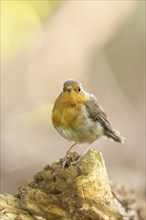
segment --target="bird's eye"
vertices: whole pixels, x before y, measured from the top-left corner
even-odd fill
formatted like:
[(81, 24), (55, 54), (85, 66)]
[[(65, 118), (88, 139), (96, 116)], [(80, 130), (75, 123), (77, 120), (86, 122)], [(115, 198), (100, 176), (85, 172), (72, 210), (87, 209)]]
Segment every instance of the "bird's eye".
[(82, 91), (81, 90), (80, 86), (79, 88), (78, 86), (78, 92)]

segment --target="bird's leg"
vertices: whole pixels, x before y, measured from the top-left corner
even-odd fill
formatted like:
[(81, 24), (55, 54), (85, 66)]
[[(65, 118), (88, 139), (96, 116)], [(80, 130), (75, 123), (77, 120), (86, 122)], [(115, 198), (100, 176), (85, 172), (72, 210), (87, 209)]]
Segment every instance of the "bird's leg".
[[(89, 143), (87, 147), (83, 153), (78, 159), (79, 160), (77, 160), (73, 162), (71, 162), (71, 165), (74, 165), (81, 161), (81, 160), (85, 154), (86, 154), (89, 149), (90, 149), (91, 145), (90, 144), (92, 143)], [(75, 146), (74, 144), (73, 148)]]
[(76, 163), (80, 161), (81, 161), (81, 160), (85, 154), (86, 154), (89, 149), (90, 149), (91, 145), (90, 144), (92, 143), (89, 143), (87, 147), (83, 153), (76, 162)]
[[(79, 162), (79, 160), (80, 162), (83, 157), (87, 152), (91, 146), (90, 144), (92, 143), (89, 143), (86, 149), (82, 155), (75, 161), (70, 163), (72, 165), (73, 165)], [(74, 148), (77, 143), (75, 143), (72, 145), (71, 146), (68, 150), (65, 157), (65, 161), (63, 163), (63, 167), (67, 166), (66, 165), (67, 158), (72, 148)]]
[(92, 143), (89, 143), (87, 147), (83, 153), (81, 157), (81, 158), (86, 154), (89, 149), (90, 149), (91, 145), (90, 144)]
[(76, 142), (72, 145), (71, 146), (67, 151), (66, 155), (66, 159), (67, 158), (72, 148), (74, 148), (77, 143)]
[(68, 149), (63, 163), (63, 167), (65, 168), (67, 163), (67, 159), (72, 148), (76, 146), (75, 145), (78, 143), (74, 143), (74, 145), (73, 143), (69, 149)]

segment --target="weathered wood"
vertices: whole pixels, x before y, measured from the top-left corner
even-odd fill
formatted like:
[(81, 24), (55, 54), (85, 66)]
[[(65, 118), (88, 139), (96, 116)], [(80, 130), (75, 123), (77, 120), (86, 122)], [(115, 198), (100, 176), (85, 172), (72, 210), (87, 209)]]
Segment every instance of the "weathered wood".
[(123, 205), (117, 200), (115, 195), (112, 193), (104, 161), (101, 153), (91, 149), (83, 157), (80, 161), (78, 161), (79, 155), (75, 152), (72, 153), (68, 159), (64, 168), (64, 159), (60, 159), (58, 162), (54, 162), (51, 166), (47, 166), (41, 171), (35, 175), (33, 179), (29, 181), (28, 186), (20, 187), (17, 195), (14, 196), (10, 195), (1, 195), (1, 220), (53, 220), (57, 219), (64, 220), (130, 220), (129, 215)]

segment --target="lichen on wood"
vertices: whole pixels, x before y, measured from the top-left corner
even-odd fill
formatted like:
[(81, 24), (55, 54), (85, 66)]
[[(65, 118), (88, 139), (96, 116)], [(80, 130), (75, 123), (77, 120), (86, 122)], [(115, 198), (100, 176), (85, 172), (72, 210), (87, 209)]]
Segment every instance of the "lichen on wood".
[[(64, 158), (50, 165), (48, 165), (34, 176), (32, 180), (30, 180), (27, 186), (19, 188), (18, 192), (15, 196), (9, 195), (1, 195), (1, 220), (53, 220), (57, 219), (64, 220), (131, 220), (132, 218), (122, 203), (117, 199), (110, 186), (105, 164), (101, 153), (91, 149), (78, 161), (79, 156), (76, 152), (72, 152), (66, 162), (64, 167)], [(135, 211), (132, 215), (134, 220), (135, 216), (138, 219)]]

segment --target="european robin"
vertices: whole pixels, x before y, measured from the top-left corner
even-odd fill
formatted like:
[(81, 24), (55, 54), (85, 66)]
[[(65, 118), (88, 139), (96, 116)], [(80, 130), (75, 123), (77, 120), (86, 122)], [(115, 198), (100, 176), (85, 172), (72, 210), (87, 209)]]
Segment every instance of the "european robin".
[(99, 104), (95, 96), (85, 91), (82, 86), (80, 82), (75, 80), (67, 80), (63, 86), (63, 90), (57, 99), (56, 99), (52, 113), (52, 122), (55, 128), (61, 136), (70, 141), (73, 142), (72, 146), (68, 149), (66, 156), (67, 156), (72, 148), (77, 144), (87, 143), (90, 144), (103, 135), (114, 140), (114, 141), (122, 143), (124, 142), (124, 138), (122, 138), (118, 132), (112, 128), (107, 118), (106, 114), (102, 108)]

